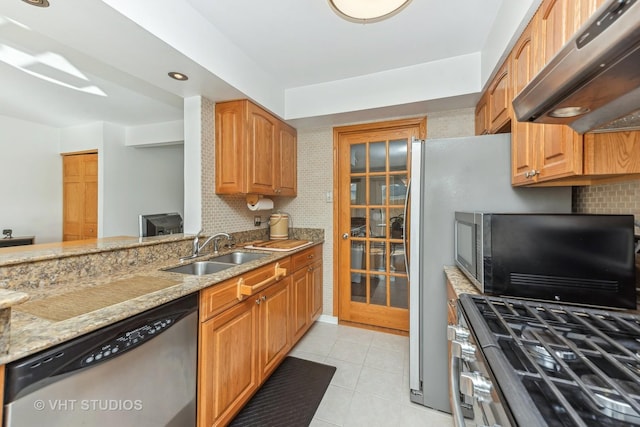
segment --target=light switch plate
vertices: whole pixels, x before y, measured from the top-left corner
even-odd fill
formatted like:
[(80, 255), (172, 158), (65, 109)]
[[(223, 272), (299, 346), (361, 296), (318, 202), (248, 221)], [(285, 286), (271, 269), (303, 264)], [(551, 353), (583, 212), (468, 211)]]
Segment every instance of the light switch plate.
[(325, 197), (326, 204), (327, 203), (332, 203), (333, 201), (333, 195), (332, 191), (327, 191)]

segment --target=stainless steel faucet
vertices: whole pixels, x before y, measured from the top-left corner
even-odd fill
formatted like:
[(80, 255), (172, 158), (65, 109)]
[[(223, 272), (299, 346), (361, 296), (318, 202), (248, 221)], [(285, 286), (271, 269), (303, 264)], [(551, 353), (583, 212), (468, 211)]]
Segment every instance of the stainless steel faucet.
[(195, 236), (192, 242), (192, 255), (180, 258), (180, 261), (184, 261), (186, 260), (195, 258), (200, 256), (202, 251), (209, 242), (213, 241), (214, 249), (214, 254), (217, 254), (219, 251), (219, 243), (221, 238), (224, 237), (231, 241), (233, 240), (232, 236), (227, 233), (222, 232), (214, 234), (208, 238), (200, 245), (199, 241), (203, 230), (200, 230)]
[(214, 249), (214, 254), (217, 254), (219, 251), (219, 244), (220, 238), (224, 237), (228, 239), (229, 240), (233, 239), (232, 238), (228, 233), (221, 232), (213, 235), (208, 238), (198, 249), (198, 253), (211, 241), (213, 241)]

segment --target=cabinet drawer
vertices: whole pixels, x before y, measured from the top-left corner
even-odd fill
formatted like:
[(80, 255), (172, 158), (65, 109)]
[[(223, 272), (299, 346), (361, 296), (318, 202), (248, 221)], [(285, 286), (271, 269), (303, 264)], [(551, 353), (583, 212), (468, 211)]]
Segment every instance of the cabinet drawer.
[(319, 259), (322, 259), (322, 245), (317, 245), (313, 247), (293, 255), (292, 256), (292, 271), (296, 271), (301, 268)]
[[(200, 291), (200, 322), (204, 321), (212, 317), (230, 307), (240, 302), (246, 296), (239, 295), (239, 286), (250, 287), (257, 285), (264, 282), (268, 285), (273, 284), (267, 281), (275, 276), (276, 264), (279, 269), (285, 269), (288, 273), (291, 265), (290, 258), (284, 258), (276, 263), (272, 263), (227, 280)], [(274, 278), (273, 283), (279, 280)]]

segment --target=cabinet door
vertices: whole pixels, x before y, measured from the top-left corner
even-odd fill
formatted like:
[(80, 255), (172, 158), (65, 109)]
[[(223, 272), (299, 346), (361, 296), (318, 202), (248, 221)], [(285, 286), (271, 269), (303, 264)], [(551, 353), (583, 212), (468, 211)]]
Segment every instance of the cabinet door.
[(268, 377), (284, 358), (291, 347), (289, 319), (290, 307), (290, 298), (289, 294), (291, 277), (287, 277), (276, 284), (270, 287), (260, 294), (256, 301), (260, 307), (259, 353), (261, 382)]
[(309, 301), (309, 293), (307, 267), (296, 270), (292, 276), (292, 304), (291, 308), (292, 330), (292, 342), (294, 343), (298, 341), (304, 334), (306, 332), (310, 317), (308, 299)]
[(274, 156), (274, 174), (275, 190), (276, 194), (286, 196), (296, 196), (297, 192), (297, 138), (295, 129), (283, 123), (279, 123), (278, 128), (278, 142)]
[(257, 366), (257, 326), (258, 306), (252, 298), (240, 303), (200, 325), (198, 392), (198, 427), (206, 427), (227, 425), (259, 386)]
[(496, 133), (508, 123), (509, 119), (509, 104), (510, 100), (509, 85), (509, 81), (508, 77), (509, 73), (509, 62), (505, 61), (493, 81), (489, 87), (489, 109), (490, 133)]
[(569, 37), (570, 18), (567, 10), (568, 0), (544, 0), (537, 13), (539, 14), (539, 28), (538, 39), (540, 44), (537, 53), (537, 57), (539, 61), (537, 68), (537, 72), (553, 58), (553, 57), (561, 48)]
[[(519, 185), (532, 183), (529, 177), (530, 172), (535, 169), (534, 131), (535, 126), (541, 125), (524, 122), (519, 122), (514, 119), (511, 126), (512, 131), (511, 146), (512, 170), (512, 185)], [(532, 35), (532, 28), (536, 21), (533, 21), (523, 32), (520, 38), (515, 45), (510, 58), (511, 62), (511, 77), (514, 96), (520, 93), (520, 92), (533, 77), (534, 73), (534, 53)]]
[(476, 107), (475, 116), (475, 135), (484, 135), (489, 133), (488, 116), (488, 104), (487, 102), (488, 92), (485, 92), (479, 101)]
[(323, 265), (321, 259), (312, 264), (309, 268), (308, 274), (309, 278), (310, 306), (310, 323), (312, 323), (322, 314), (323, 308)]
[(266, 195), (275, 195), (274, 187), (275, 188), (273, 169), (275, 165), (273, 156), (275, 151), (276, 137), (276, 119), (271, 115), (259, 107), (251, 103), (248, 103), (248, 137), (247, 152), (248, 160), (247, 165), (248, 169), (247, 173), (248, 181), (247, 192)]
[[(582, 170), (582, 137), (567, 126), (561, 125), (545, 125), (536, 125), (534, 140), (538, 141), (535, 161), (536, 165), (537, 176), (533, 182), (537, 182), (581, 174)], [(539, 16), (537, 28), (538, 32), (536, 54), (540, 61), (540, 68), (550, 61), (574, 32), (575, 10), (574, 0), (544, 0), (539, 10)]]
[(246, 116), (245, 111), (246, 103), (242, 101), (218, 103), (215, 108), (215, 130), (216, 134), (215, 145), (215, 190), (217, 194), (237, 194), (246, 192), (245, 183), (246, 159), (245, 140)]

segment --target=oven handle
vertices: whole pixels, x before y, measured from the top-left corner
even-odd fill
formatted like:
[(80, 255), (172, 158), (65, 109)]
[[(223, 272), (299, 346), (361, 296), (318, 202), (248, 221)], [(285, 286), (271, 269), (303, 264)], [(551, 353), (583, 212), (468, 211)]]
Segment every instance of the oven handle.
[(459, 395), (460, 385), (460, 373), (461, 359), (452, 354), (451, 356), (450, 379), (451, 386), (450, 389), (450, 399), (454, 425), (456, 427), (465, 427), (464, 418), (462, 411), (462, 408)]

